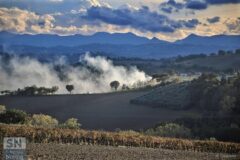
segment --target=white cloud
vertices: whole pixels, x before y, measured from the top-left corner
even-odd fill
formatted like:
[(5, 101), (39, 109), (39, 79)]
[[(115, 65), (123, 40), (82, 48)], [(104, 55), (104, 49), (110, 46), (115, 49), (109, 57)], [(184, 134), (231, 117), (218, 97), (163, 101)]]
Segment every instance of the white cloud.
[(22, 1), (16, 0), (2, 0), (0, 1), (0, 5), (1, 7), (10, 8), (15, 7), (19, 8), (23, 10), (27, 10), (33, 12), (41, 14), (52, 14), (57, 12), (66, 13), (71, 11), (72, 10), (76, 10), (76, 11), (89, 8), (89, 7), (94, 6), (104, 6), (111, 7), (108, 3), (104, 2), (101, 2), (97, 0), (20, 0)]
[(10, 31), (17, 32), (35, 32), (35, 26), (37, 26), (43, 30), (50, 30), (53, 26), (53, 24), (55, 20), (53, 16), (49, 15), (38, 15), (32, 12), (26, 11), (28, 10), (23, 10), (16, 8), (6, 9), (8, 8), (0, 8), (0, 22), (1, 26), (0, 30)]

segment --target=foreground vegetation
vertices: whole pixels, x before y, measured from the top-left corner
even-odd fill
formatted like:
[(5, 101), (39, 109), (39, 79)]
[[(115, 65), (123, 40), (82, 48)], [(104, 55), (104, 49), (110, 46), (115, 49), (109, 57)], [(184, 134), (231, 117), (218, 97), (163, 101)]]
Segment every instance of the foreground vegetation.
[(57, 143), (85, 144), (101, 145), (120, 146), (145, 147), (154, 148), (158, 148), (176, 150), (189, 150), (205, 152), (235, 153), (240, 153), (240, 144), (236, 143), (232, 143), (212, 141), (187, 140), (183, 139), (167, 138), (148, 136), (138, 133), (132, 131), (114, 132), (94, 131), (90, 131), (75, 129), (67, 129), (51, 128), (53, 129), (38, 127), (32, 127), (21, 125), (10, 125), (0, 124), (0, 137), (1, 141), (4, 137), (18, 136), (16, 137), (27, 137), (28, 142), (39, 143), (48, 143), (52, 142)]
[[(95, 159), (100, 160), (157, 160), (161, 159), (168, 160), (200, 160), (198, 159), (205, 160), (238, 160), (239, 156), (235, 154), (217, 153), (212, 153), (200, 152), (177, 150), (155, 149), (143, 147), (126, 147), (122, 146), (118, 147), (112, 146), (92, 145), (64, 144), (50, 143), (46, 144), (40, 143), (42, 144), (36, 143), (28, 143), (27, 148), (27, 156), (29, 160), (37, 160), (41, 159), (48, 160), (91, 160)], [(0, 157), (1, 155), (1, 147), (0, 149)]]
[(6, 107), (2, 105), (0, 105), (0, 123), (9, 124), (18, 124), (30, 126), (36, 126), (48, 128), (57, 128), (55, 127), (62, 128), (76, 129), (80, 128), (81, 125), (76, 118), (71, 118), (67, 119), (64, 123), (59, 123), (59, 121), (55, 118), (48, 115), (40, 114), (32, 114), (34, 115), (29, 114), (24, 111), (15, 109), (6, 109)]

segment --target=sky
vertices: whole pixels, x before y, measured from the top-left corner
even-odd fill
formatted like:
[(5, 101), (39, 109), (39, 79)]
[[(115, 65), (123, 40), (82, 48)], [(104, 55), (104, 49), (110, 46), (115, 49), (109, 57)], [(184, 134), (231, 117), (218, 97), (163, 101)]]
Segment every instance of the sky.
[(190, 34), (195, 34), (205, 36), (224, 34), (229, 35), (240, 35), (240, 0), (0, 0), (0, 31), (5, 31), (22, 34), (24, 33), (33, 34), (47, 34), (70, 35), (78, 34), (89, 35), (99, 32), (120, 33), (124, 33), (131, 32), (137, 35), (151, 38), (156, 37), (163, 40), (172, 41), (184, 38)]

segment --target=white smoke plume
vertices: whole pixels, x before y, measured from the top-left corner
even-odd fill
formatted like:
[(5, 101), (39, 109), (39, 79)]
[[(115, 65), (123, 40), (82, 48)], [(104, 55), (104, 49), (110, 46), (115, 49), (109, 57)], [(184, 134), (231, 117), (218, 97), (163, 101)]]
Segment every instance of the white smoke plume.
[[(76, 66), (75, 67), (66, 63), (62, 57), (59, 60), (52, 63), (42, 63), (35, 59), (26, 57), (21, 57), (14, 56), (7, 62), (0, 56), (0, 91), (5, 90), (15, 90), (29, 86), (35, 85), (39, 87), (41, 86), (46, 87), (59, 86), (58, 94), (68, 93), (65, 87), (68, 83), (74, 85), (74, 89), (73, 93), (97, 93), (110, 92), (111, 90), (109, 83), (116, 80), (120, 82), (120, 87), (124, 84), (130, 87), (136, 86), (148, 82), (151, 78), (143, 72), (134, 67), (127, 68), (123, 66), (115, 66), (112, 61), (100, 56), (94, 57), (87, 53), (81, 57), (79, 61), (82, 65)], [(65, 78), (60, 78), (58, 71), (53, 67), (57, 66), (55, 65), (62, 66), (61, 71)]]

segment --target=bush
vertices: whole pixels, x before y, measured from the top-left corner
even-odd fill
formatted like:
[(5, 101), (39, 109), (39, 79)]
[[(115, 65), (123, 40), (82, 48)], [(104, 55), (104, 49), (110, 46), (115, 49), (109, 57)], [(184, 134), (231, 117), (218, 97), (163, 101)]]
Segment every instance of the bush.
[(39, 126), (48, 128), (52, 128), (57, 126), (58, 124), (58, 123), (57, 119), (54, 118), (48, 115), (40, 114), (34, 114), (31, 118), (29, 122), (27, 123), (34, 126)]
[[(13, 109), (9, 109), (11, 110), (7, 110), (5, 113), (1, 113), (0, 116), (0, 121), (1, 123), (14, 124), (24, 124), (27, 120), (28, 117), (27, 113), (21, 110)], [(3, 107), (2, 109), (4, 109)]]
[(4, 105), (0, 105), (0, 114), (5, 113), (6, 113), (6, 107)]
[(159, 126), (154, 129), (148, 129), (146, 132), (146, 134), (158, 136), (169, 137), (184, 138), (188, 138), (192, 137), (191, 134), (191, 133), (190, 129), (187, 128), (181, 125), (180, 125), (173, 123), (166, 123), (168, 124), (163, 124)]
[(82, 124), (78, 123), (78, 119), (74, 118), (71, 118), (69, 119), (61, 125), (59, 126), (63, 128), (75, 129), (79, 129), (81, 125)]

